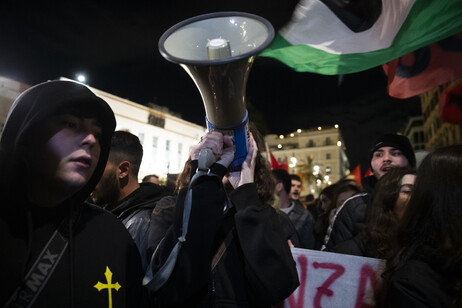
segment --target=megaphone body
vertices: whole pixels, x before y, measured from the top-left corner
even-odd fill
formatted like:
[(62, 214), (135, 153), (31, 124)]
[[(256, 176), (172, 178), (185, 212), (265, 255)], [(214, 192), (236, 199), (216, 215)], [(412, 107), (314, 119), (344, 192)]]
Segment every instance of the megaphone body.
[(217, 130), (228, 135), (233, 139), (235, 146), (234, 160), (229, 167), (230, 171), (239, 170), (247, 155), (248, 141), (248, 113), (246, 107), (246, 87), (248, 76), (256, 54), (262, 50), (270, 43), (274, 36), (274, 30), (270, 23), (261, 17), (247, 13), (233, 12), (221, 12), (202, 15), (188, 19), (175, 25), (164, 33), (159, 42), (159, 49), (162, 55), (169, 61), (180, 64), (187, 72), (195, 83), (201, 95), (205, 107), (207, 127), (209, 131)]

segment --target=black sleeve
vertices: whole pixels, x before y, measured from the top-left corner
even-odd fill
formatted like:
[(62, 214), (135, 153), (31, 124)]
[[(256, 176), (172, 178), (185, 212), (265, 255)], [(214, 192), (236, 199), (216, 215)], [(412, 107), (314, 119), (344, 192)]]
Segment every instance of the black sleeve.
[(236, 208), (235, 225), (244, 257), (246, 278), (249, 289), (247, 293), (252, 302), (262, 304), (272, 304), (280, 302), (289, 296), (299, 284), (297, 270), (286, 237), (283, 233), (276, 211), (270, 206), (261, 202), (258, 196), (256, 186), (253, 182), (241, 186), (231, 193), (230, 198)]
[(152, 213), (151, 218), (148, 241), (151, 249), (150, 253), (151, 257), (155, 250), (162, 239), (166, 235), (167, 231), (173, 224), (174, 214), (174, 210), (177, 198), (176, 196), (167, 196), (158, 201)]
[[(201, 176), (192, 187), (192, 204), (186, 240), (181, 249), (173, 272), (166, 284), (157, 292), (156, 296), (159, 302), (178, 305), (187, 299), (193, 301), (200, 299), (210, 279), (211, 260), (213, 255), (212, 248), (216, 234), (221, 224), (223, 217), (223, 207), (226, 195), (222, 189), (221, 178), (226, 172), (226, 168), (218, 164), (214, 164), (211, 168), (211, 172), (220, 176)], [(153, 259), (152, 265), (153, 275), (164, 264), (177, 241), (182, 234), (184, 202), (188, 189), (182, 189), (179, 194), (175, 208), (173, 226), (168, 230)]]

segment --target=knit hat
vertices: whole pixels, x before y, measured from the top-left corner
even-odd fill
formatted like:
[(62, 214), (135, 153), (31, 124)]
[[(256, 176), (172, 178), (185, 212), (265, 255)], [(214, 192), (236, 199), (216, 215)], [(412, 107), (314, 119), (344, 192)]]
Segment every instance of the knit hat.
[(372, 159), (373, 153), (380, 148), (385, 147), (393, 147), (400, 150), (405, 157), (406, 157), (408, 161), (410, 166), (415, 167), (416, 163), (416, 159), (415, 156), (414, 151), (407, 137), (402, 135), (394, 134), (385, 134), (377, 139), (374, 143), (374, 145), (371, 149), (370, 154), (370, 162)]

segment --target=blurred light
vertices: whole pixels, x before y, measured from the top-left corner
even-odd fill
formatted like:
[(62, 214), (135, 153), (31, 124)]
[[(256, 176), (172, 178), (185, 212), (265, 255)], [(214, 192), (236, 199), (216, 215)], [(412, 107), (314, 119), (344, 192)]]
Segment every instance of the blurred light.
[(280, 135), (279, 137), (280, 139), (284, 139), (284, 135)]
[(342, 146), (342, 142), (341, 141), (337, 141), (337, 146), (340, 147)]
[(321, 125), (320, 127), (319, 125), (317, 129), (319, 130), (317, 131), (319, 131), (323, 130), (322, 129)]
[(300, 133), (303, 131), (301, 129), (297, 129), (297, 133), (301, 134)]
[(290, 159), (293, 165), (294, 163), (294, 166), (297, 162), (297, 158), (295, 157), (291, 157), (291, 159)]
[(328, 185), (331, 185), (333, 183), (330, 181), (328, 181)]
[(326, 175), (324, 178), (326, 182), (328, 182), (330, 178), (329, 175)]
[(316, 182), (316, 183), (318, 186), (323, 182), (319, 179), (317, 179)]
[(278, 144), (277, 148), (278, 146), (278, 149), (280, 149), (282, 148), (282, 144)]
[(337, 124), (334, 125), (335, 128), (339, 128), (339, 125)]
[(320, 168), (318, 165), (314, 165), (313, 168), (313, 174), (315, 175), (319, 174)]
[(294, 137), (294, 133), (292, 133), (291, 132), (290, 137)]
[(85, 83), (86, 79), (85, 75), (81, 74), (78, 74), (77, 76), (77, 80), (82, 83)]

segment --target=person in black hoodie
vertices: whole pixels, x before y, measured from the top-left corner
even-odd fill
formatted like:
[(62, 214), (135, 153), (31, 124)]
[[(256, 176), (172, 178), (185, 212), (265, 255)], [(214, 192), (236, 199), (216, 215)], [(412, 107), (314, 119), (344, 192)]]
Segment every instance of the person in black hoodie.
[(114, 114), (106, 102), (95, 95), (84, 85), (69, 81), (50, 81), (33, 86), (18, 97), (10, 109), (0, 141), (0, 189), (3, 200), (0, 216), (0, 269), (2, 280), (0, 291), (0, 303), (2, 307), (113, 307), (144, 307), (147, 303), (147, 295), (141, 284), (143, 274), (138, 250), (123, 224), (108, 212), (85, 202), (103, 172), (109, 152), (110, 142), (115, 126)]
[(142, 260), (143, 270), (146, 270), (151, 258), (152, 253), (154, 252), (155, 246), (150, 245), (148, 239), (152, 213), (157, 203), (166, 193), (166, 188), (149, 182), (143, 183), (138, 183), (138, 174), (142, 159), (143, 153), (143, 149), (138, 137), (126, 131), (116, 131), (112, 137), (111, 148), (107, 164), (102, 177), (92, 193), (92, 197), (95, 203), (99, 205), (103, 205), (105, 209), (117, 216), (124, 224), (133, 238), (140, 252)]
[[(258, 149), (251, 134), (248, 154), (241, 171), (228, 173), (227, 167), (233, 159), (234, 155), (232, 141), (218, 132), (211, 132), (206, 134), (199, 144), (191, 148), (191, 180), (188, 187), (180, 190), (175, 208), (173, 225), (159, 245), (152, 259), (152, 275), (146, 277), (147, 286), (156, 293), (157, 304), (162, 307), (269, 307), (284, 300), (294, 291), (299, 284), (296, 266), (291, 254), (286, 236), (282, 230), (279, 216), (269, 204), (265, 204), (260, 200), (254, 174)], [(203, 150), (208, 148), (220, 158), (205, 170), (201, 162)], [(226, 193), (226, 182), (234, 187), (228, 199)], [(225, 175), (227, 180), (223, 186), (222, 180)]]

